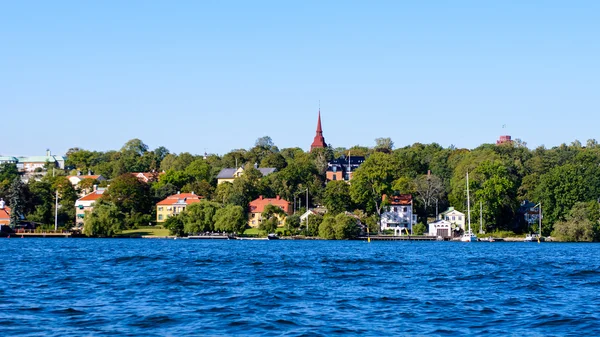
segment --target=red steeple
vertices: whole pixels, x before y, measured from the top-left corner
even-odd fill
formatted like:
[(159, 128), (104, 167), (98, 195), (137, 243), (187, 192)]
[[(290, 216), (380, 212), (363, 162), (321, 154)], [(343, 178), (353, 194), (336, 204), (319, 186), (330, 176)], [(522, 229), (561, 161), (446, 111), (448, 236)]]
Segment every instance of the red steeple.
[(323, 133), (321, 123), (320, 110), (319, 108), (318, 120), (316, 134), (314, 138), (313, 142), (311, 145), (311, 151), (315, 148), (323, 148), (327, 147), (327, 145), (323, 136)]

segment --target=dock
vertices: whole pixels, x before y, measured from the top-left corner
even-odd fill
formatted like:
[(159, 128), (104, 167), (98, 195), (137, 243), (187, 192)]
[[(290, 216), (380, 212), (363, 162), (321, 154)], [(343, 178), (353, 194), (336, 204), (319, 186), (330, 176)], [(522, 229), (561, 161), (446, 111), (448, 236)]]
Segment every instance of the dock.
[(195, 236), (190, 236), (186, 237), (189, 239), (204, 240), (226, 240), (235, 239), (235, 237), (226, 235), (197, 235)]
[[(369, 237), (365, 236), (358, 237), (358, 240), (364, 240), (362, 241), (368, 240), (368, 237), (372, 241), (438, 241), (438, 238), (435, 236), (413, 235), (392, 236), (390, 235), (373, 235)], [(444, 242), (448, 239), (444, 238)]]

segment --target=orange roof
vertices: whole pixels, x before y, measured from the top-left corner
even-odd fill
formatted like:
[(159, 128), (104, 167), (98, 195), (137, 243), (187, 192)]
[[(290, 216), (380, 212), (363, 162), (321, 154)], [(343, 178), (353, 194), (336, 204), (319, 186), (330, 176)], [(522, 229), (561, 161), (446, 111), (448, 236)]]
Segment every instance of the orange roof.
[(176, 194), (172, 195), (157, 203), (157, 205), (171, 205), (179, 203), (184, 203), (188, 205), (194, 203), (199, 202), (204, 198), (193, 193), (178, 193), (180, 194)]
[(79, 175), (75, 176), (71, 175), (73, 176), (67, 176), (68, 180), (69, 179), (73, 177), (77, 177), (81, 179), (94, 179), (94, 180), (99, 178), (101, 176), (99, 175)]
[(252, 213), (262, 213), (266, 205), (270, 204), (281, 207), (286, 213), (291, 214), (291, 209), (290, 202), (281, 198), (279, 195), (275, 198), (265, 198), (261, 196), (249, 203), (249, 211)]
[(103, 195), (104, 191), (105, 190), (97, 190), (77, 200), (80, 201), (94, 201), (98, 199)]
[(135, 176), (139, 179), (142, 179), (146, 181), (157, 180), (159, 176), (160, 175), (164, 173), (162, 171), (161, 173), (155, 172), (131, 172), (131, 174)]
[(10, 211), (11, 209), (7, 206), (6, 206), (2, 209), (0, 209), (0, 219), (3, 220), (10, 220)]
[[(397, 195), (391, 196), (389, 201), (390, 205), (411, 205), (412, 201), (412, 195), (408, 194), (400, 194), (402, 195)], [(383, 199), (384, 201), (388, 198), (387, 195), (383, 195)]]

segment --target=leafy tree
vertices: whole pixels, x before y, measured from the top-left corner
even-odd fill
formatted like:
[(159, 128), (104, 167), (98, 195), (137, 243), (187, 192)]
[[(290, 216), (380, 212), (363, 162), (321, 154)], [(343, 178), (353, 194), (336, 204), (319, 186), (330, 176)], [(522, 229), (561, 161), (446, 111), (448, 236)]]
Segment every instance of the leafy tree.
[(389, 137), (387, 138), (379, 138), (375, 139), (376, 144), (375, 149), (375, 150), (387, 153), (391, 153), (393, 149), (394, 145), (393, 141)]
[(365, 161), (354, 173), (350, 190), (352, 199), (356, 203), (365, 207), (371, 207), (380, 217), (382, 209), (382, 198), (384, 194), (391, 194), (392, 190), (392, 184), (396, 178), (398, 162), (394, 156), (380, 152), (376, 152), (370, 156)]
[(413, 231), (414, 235), (423, 235), (427, 230), (426, 225), (425, 225), (422, 223), (418, 223), (413, 227)]
[(296, 230), (300, 228), (301, 224), (301, 222), (300, 215), (296, 214), (294, 214), (286, 217), (286, 227), (291, 230)]
[(184, 224), (184, 233), (196, 233), (210, 231), (214, 231), (214, 223), (213, 219), (218, 209), (221, 208), (220, 204), (213, 202), (202, 200), (201, 202), (192, 204), (186, 207), (185, 211), (180, 215)]
[(353, 205), (352, 204), (352, 200), (350, 194), (350, 186), (346, 182), (342, 181), (330, 181), (326, 186), (323, 201), (327, 209), (330, 214), (335, 215), (351, 209)]
[(214, 217), (214, 226), (215, 230), (227, 232), (232, 233), (242, 233), (246, 227), (247, 219), (244, 213), (244, 209), (240, 206), (230, 204), (224, 207), (217, 210)]
[(197, 159), (192, 162), (186, 167), (185, 172), (190, 178), (196, 181), (211, 181), (212, 177), (211, 168), (209, 164), (203, 159)]
[(187, 184), (193, 181), (193, 178), (184, 171), (179, 171), (171, 169), (160, 175), (159, 180), (159, 185), (170, 184), (175, 186), (180, 189)]
[(281, 153), (270, 153), (264, 157), (260, 163), (261, 168), (262, 167), (270, 167), (278, 169), (276, 170), (281, 170), (285, 168), (288, 164), (286, 160)]
[(183, 236), (184, 234), (184, 224), (182, 218), (178, 215), (174, 216), (172, 216), (167, 218), (165, 222), (163, 224), (164, 227), (169, 230), (170, 234), (170, 235)]
[(324, 239), (335, 239), (335, 231), (334, 226), (336, 222), (335, 217), (331, 216), (325, 216), (319, 226), (319, 230), (318, 231), (319, 237), (320, 237)]
[(335, 239), (339, 240), (355, 238), (360, 234), (360, 229), (358, 225), (358, 220), (351, 216), (347, 215), (343, 213), (339, 213), (335, 218), (335, 222), (333, 226), (333, 229), (335, 233)]
[(84, 228), (83, 233), (88, 236), (97, 236), (110, 237), (115, 235), (124, 229), (124, 221), (125, 215), (121, 212), (119, 210), (117, 206), (109, 202), (104, 201), (101, 199), (95, 203), (94, 208), (92, 212), (86, 212), (84, 220)]
[(181, 191), (189, 193), (193, 192), (208, 199), (212, 198), (212, 195), (214, 191), (214, 189), (211, 184), (204, 180), (200, 180), (202, 181), (195, 181), (187, 184), (182, 187)]
[(127, 213), (152, 213), (152, 208), (149, 185), (141, 181), (131, 174), (124, 174), (112, 180), (110, 187), (103, 195), (102, 198), (103, 199), (114, 204), (120, 212)]
[(267, 148), (271, 148), (275, 147), (275, 145), (272, 140), (271, 137), (267, 136), (263, 136), (265, 137), (258, 138), (255, 143), (255, 146)]
[(280, 219), (285, 219), (286, 213), (279, 207), (271, 204), (267, 204), (261, 214), (262, 221), (259, 225), (259, 229), (260, 229), (268, 233), (274, 233), (279, 225), (281, 221)]

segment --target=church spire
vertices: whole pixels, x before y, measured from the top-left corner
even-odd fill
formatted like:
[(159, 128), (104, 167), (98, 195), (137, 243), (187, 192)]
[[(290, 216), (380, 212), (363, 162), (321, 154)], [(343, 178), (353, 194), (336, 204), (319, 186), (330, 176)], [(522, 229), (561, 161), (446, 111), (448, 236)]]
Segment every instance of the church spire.
[(321, 124), (320, 107), (319, 109), (318, 116), (318, 120), (316, 134), (314, 138), (313, 142), (311, 145), (311, 151), (315, 148), (323, 148), (327, 147), (327, 145), (323, 136), (322, 126)]

